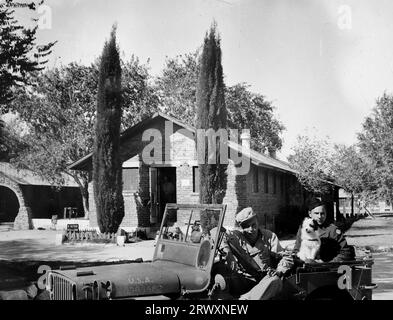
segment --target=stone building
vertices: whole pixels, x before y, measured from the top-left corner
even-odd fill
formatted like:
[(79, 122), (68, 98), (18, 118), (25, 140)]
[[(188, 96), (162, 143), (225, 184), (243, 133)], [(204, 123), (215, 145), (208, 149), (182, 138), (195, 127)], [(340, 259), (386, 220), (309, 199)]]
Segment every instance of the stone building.
[[(157, 113), (132, 127), (122, 133), (120, 151), (123, 164), (123, 192), (125, 207), (125, 216), (121, 224), (122, 228), (133, 227), (146, 228), (157, 227), (161, 221), (166, 202), (189, 203), (198, 203), (199, 199), (198, 188), (198, 164), (195, 143), (195, 129), (170, 116), (161, 113)], [(276, 217), (285, 210), (295, 207), (300, 210), (304, 210), (308, 194), (301, 186), (296, 177), (293, 169), (285, 162), (250, 149), (250, 140), (249, 135), (244, 135), (241, 144), (229, 141), (229, 161), (227, 173), (227, 187), (223, 202), (228, 205), (224, 225), (233, 226), (236, 212), (247, 206), (252, 206), (257, 213), (259, 221), (268, 228), (274, 230)], [(70, 169), (92, 171), (92, 153), (70, 165)], [(89, 186), (89, 214), (91, 227), (97, 227), (97, 222), (93, 192), (93, 182)], [(238, 153), (242, 150), (250, 164), (249, 170), (244, 174), (241, 165), (237, 164), (231, 151)]]
[(77, 208), (78, 216), (84, 216), (81, 194), (77, 185), (70, 180), (66, 180), (66, 186), (59, 189), (52, 187), (50, 183), (36, 175), (34, 172), (25, 169), (21, 170), (16, 169), (12, 164), (4, 162), (0, 162), (0, 223), (13, 223), (14, 229), (29, 229), (33, 228), (32, 219), (50, 219), (52, 215), (57, 215), (61, 219), (64, 207), (70, 207)]

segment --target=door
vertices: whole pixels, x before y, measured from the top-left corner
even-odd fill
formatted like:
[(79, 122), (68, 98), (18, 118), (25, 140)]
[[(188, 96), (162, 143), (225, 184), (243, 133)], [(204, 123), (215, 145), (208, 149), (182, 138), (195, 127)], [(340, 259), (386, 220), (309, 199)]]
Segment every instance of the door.
[(151, 201), (151, 213), (150, 222), (160, 224), (162, 220), (163, 214), (165, 210), (166, 203), (176, 203), (176, 167), (150, 167), (150, 189), (151, 193), (150, 197)]
[(158, 179), (159, 193), (158, 191), (159, 197), (159, 203), (158, 220), (161, 221), (164, 213), (165, 209), (167, 203), (177, 203), (176, 194), (176, 167), (159, 167)]

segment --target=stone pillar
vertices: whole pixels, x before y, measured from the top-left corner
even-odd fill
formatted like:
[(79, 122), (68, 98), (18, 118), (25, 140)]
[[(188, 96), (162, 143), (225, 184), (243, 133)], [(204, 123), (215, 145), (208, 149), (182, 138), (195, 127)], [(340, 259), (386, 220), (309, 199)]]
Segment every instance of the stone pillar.
[(18, 213), (17, 217), (15, 218), (14, 225), (14, 230), (26, 230), (33, 229), (32, 221), (31, 217), (32, 217), (31, 207), (21, 206)]

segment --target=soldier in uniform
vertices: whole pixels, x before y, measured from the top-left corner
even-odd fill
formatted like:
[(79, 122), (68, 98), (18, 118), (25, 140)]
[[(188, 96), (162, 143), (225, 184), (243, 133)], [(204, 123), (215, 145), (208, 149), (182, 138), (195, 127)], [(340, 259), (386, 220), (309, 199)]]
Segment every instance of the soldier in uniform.
[(222, 247), (227, 256), (226, 259), (234, 273), (234, 277), (238, 279), (236, 287), (242, 292), (241, 286), (249, 289), (239, 298), (243, 300), (267, 300), (275, 297), (282, 291), (282, 276), (293, 267), (293, 259), (290, 254), (285, 252), (281, 246), (277, 237), (273, 232), (260, 227), (256, 216), (251, 207), (241, 210), (235, 217), (236, 229), (227, 232), (227, 236), (222, 243)]
[[(309, 210), (309, 215), (318, 225), (317, 233), (321, 240), (321, 245), (319, 253), (318, 260), (322, 260), (324, 262), (329, 262), (331, 261), (336, 262), (346, 260), (350, 260), (355, 257), (353, 247), (349, 246), (348, 245), (342, 231), (335, 225), (326, 222), (326, 207), (325, 203), (317, 199), (313, 199), (310, 203), (308, 208)], [(301, 225), (296, 236), (296, 241), (294, 249), (294, 253), (297, 253), (300, 248), (301, 242)]]

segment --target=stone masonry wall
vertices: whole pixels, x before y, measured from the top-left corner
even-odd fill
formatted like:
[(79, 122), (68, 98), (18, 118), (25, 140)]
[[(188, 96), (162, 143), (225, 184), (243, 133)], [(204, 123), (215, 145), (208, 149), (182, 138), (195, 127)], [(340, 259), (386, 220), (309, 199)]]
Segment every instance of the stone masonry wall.
[(19, 230), (25, 230), (32, 229), (31, 210), (30, 208), (26, 206), (24, 196), (22, 191), (18, 184), (13, 181), (0, 173), (0, 185), (4, 186), (12, 190), (15, 194), (18, 199), (19, 203), (19, 211), (15, 219), (14, 224), (14, 229)]

